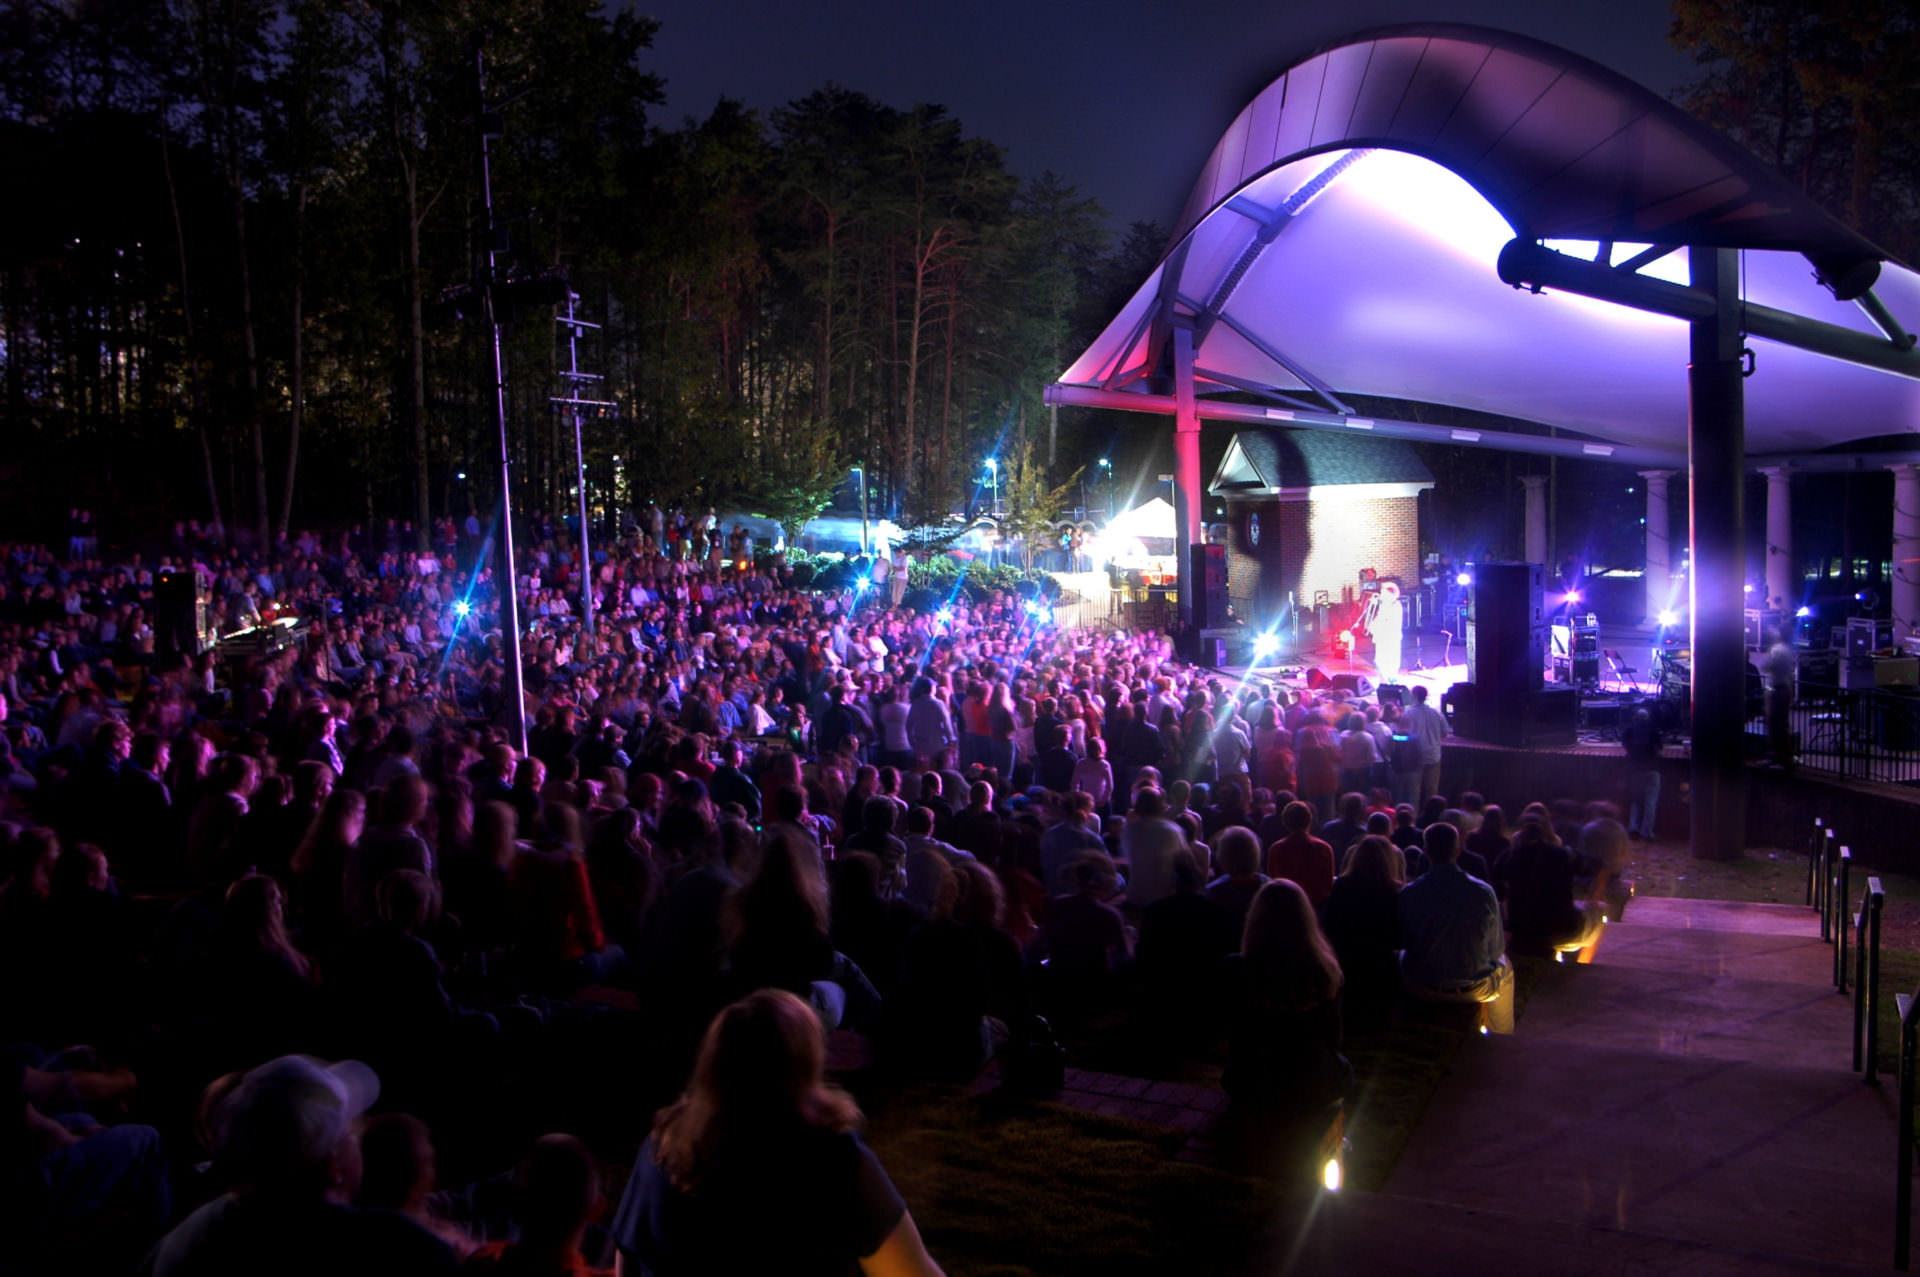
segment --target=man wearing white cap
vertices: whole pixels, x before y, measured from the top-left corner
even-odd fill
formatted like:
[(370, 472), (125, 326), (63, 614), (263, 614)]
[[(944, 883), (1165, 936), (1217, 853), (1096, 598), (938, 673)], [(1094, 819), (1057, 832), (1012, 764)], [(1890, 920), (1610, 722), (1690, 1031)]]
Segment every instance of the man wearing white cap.
[(150, 1265), (154, 1277), (198, 1277), (202, 1274), (320, 1274), (451, 1273), (456, 1259), (445, 1244), (402, 1215), (354, 1210), (349, 1205), (360, 1175), (357, 1120), (378, 1099), (379, 1083), (371, 1069), (356, 1060), (329, 1065), (308, 1056), (288, 1055), (250, 1070), (215, 1112), (213, 1123), (217, 1156), (227, 1164), (236, 1188), (193, 1213), (161, 1240)]

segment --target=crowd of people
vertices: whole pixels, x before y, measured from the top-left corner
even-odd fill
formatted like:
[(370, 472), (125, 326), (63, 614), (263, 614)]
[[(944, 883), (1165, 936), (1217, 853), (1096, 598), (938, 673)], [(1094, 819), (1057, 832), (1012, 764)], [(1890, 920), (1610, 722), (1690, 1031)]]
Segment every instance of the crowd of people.
[[(1043, 1089), (1059, 1036), (1123, 1010), (1226, 1045), (1225, 1089), (1254, 1120), (1319, 1121), (1348, 1094), (1342, 1018), (1421, 998), (1511, 1008), (1508, 952), (1573, 951), (1622, 907), (1627, 834), (1608, 810), (1531, 806), (1512, 819), (1470, 794), (1455, 807), (1437, 792), (1446, 721), (1418, 688), (1406, 707), (1233, 679), (1181, 663), (1160, 634), (1068, 632), (1011, 593), (908, 608), (894, 587), (819, 592), (712, 521), (650, 510), (583, 563), (554, 529), (536, 529), (513, 572), (524, 632), (524, 749), (509, 696), (486, 529), (436, 526), (423, 553), (406, 526), (250, 548), (192, 524), (103, 558), (91, 524), (65, 547), (0, 546), (0, 1040), (8, 1044), (8, 1161), (17, 1209), (0, 1254), (26, 1271), (87, 1247), (149, 1272), (570, 1271), (938, 1271), (902, 1199), (859, 1136), (859, 1108), (824, 1078), (826, 1033), (860, 1034), (883, 1075), (966, 1081), (992, 1060)], [(204, 581), (216, 634), (299, 617), (300, 637), (281, 650), (170, 654), (155, 583), (176, 572)], [(618, 1207), (601, 1201), (601, 1168), (633, 1155)], [(762, 1228), (738, 1228), (738, 1201), (771, 1203)]]

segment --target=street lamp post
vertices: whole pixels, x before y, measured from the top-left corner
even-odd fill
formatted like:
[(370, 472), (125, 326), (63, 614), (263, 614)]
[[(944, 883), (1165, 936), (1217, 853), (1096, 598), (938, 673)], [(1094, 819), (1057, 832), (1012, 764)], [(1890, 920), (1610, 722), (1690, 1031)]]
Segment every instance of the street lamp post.
[(999, 516), (998, 497), (998, 474), (997, 459), (991, 456), (985, 460), (990, 473), (992, 501), (992, 511), (995, 517)]
[(1098, 463), (1103, 473), (1103, 483), (1105, 487), (1108, 509), (1108, 519), (1112, 520), (1113, 512), (1112, 468), (1111, 460), (1106, 457), (1101, 457)]

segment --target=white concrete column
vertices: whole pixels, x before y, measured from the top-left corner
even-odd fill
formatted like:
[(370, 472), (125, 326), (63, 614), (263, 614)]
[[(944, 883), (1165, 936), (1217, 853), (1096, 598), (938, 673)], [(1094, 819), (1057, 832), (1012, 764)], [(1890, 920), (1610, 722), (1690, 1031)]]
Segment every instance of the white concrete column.
[(1674, 472), (1667, 470), (1650, 470), (1639, 473), (1646, 482), (1647, 492), (1645, 527), (1645, 564), (1644, 568), (1646, 621), (1653, 622), (1664, 611), (1674, 607), (1671, 566), (1670, 515), (1668, 483)]
[(1892, 617), (1897, 638), (1909, 636), (1920, 630), (1920, 464), (1897, 464), (1889, 467), (1895, 477), (1892, 558)]
[(1764, 573), (1766, 596), (1765, 607), (1781, 611), (1785, 617), (1791, 617), (1800, 602), (1801, 590), (1795, 580), (1792, 539), (1791, 468), (1781, 466), (1763, 468), (1761, 472), (1767, 477), (1766, 517), (1767, 539)]
[(1547, 476), (1543, 474), (1520, 475), (1520, 480), (1525, 488), (1525, 532), (1524, 559), (1528, 562), (1545, 564), (1548, 537), (1547, 522)]

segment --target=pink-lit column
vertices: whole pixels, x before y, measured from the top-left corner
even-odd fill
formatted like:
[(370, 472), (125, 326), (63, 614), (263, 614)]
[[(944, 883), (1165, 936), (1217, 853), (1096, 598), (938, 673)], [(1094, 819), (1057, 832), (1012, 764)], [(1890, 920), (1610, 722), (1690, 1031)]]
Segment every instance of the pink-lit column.
[(1530, 474), (1519, 477), (1525, 488), (1525, 529), (1524, 558), (1526, 562), (1546, 564), (1548, 530), (1547, 507), (1547, 476), (1542, 474)]
[(1897, 464), (1889, 467), (1895, 477), (1893, 525), (1891, 603), (1897, 638), (1920, 632), (1920, 467), (1913, 464)]
[(1639, 473), (1647, 485), (1645, 528), (1645, 621), (1654, 623), (1662, 612), (1674, 608), (1671, 563), (1670, 514), (1668, 483), (1674, 472), (1667, 470), (1648, 470)]
[(1791, 471), (1787, 466), (1762, 468), (1767, 480), (1766, 514), (1767, 538), (1765, 568), (1766, 608), (1778, 610), (1789, 617), (1797, 606), (1800, 592), (1793, 585)]
[(1193, 381), (1193, 334), (1190, 322), (1176, 321), (1173, 333), (1174, 345), (1176, 415), (1174, 476), (1179, 610), (1182, 621), (1191, 626), (1195, 613), (1194, 597), (1203, 584), (1194, 578), (1191, 547), (1204, 543), (1201, 522), (1203, 496), (1201, 489), (1200, 427)]

